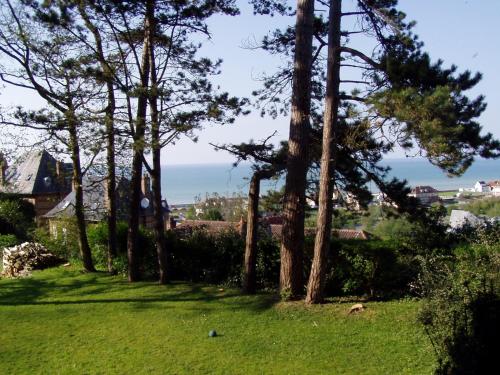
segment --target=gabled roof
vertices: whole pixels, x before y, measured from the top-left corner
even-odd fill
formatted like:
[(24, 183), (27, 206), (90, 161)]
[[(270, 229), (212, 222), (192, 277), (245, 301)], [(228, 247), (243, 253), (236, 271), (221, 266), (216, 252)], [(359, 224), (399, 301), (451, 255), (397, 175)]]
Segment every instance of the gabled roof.
[[(105, 219), (107, 214), (106, 197), (106, 180), (100, 176), (86, 176), (83, 180), (83, 201), (86, 221), (101, 221)], [(75, 214), (75, 208), (76, 200), (75, 193), (72, 191), (57, 204), (54, 208), (44, 215), (45, 218), (58, 218), (73, 217)], [(123, 220), (128, 217), (129, 207), (129, 180), (122, 178), (117, 181), (116, 189), (117, 195), (117, 216), (119, 220)], [(140, 216), (149, 216), (153, 214), (152, 201), (151, 197), (147, 197), (142, 195), (141, 199), (147, 199), (147, 207), (141, 207), (140, 212)], [(162, 200), (162, 204), (164, 212), (169, 212), (169, 208), (166, 200)]]
[[(337, 238), (342, 240), (355, 239), (366, 240), (370, 239), (370, 234), (362, 230), (350, 229), (332, 229), (332, 237)], [(280, 240), (281, 238), (282, 225), (277, 224), (270, 225), (271, 232), (271, 236), (276, 239)], [(316, 228), (305, 228), (305, 234), (309, 236), (314, 236), (316, 232)]]
[(20, 160), (16, 162), (11, 166), (6, 169), (5, 182), (0, 188), (0, 192), (28, 195), (48, 194), (65, 192), (70, 190), (71, 164), (60, 163), (62, 176), (57, 176), (57, 160), (44, 150), (40, 151), (34, 151), (27, 154)]

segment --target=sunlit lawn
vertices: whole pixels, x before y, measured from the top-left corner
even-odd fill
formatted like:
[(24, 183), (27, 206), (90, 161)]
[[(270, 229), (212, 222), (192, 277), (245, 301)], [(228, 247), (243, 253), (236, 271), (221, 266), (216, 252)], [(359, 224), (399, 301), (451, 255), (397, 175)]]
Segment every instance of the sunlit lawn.
[[(278, 304), (273, 296), (265, 294), (251, 297), (239, 295), (236, 290), (221, 290), (217, 287), (179, 283), (164, 287), (148, 282), (129, 284), (121, 277), (111, 277), (104, 274), (83, 274), (74, 269), (59, 268), (35, 273), (31, 278), (19, 280), (0, 280), (0, 374), (57, 374), (61, 373), (88, 374), (428, 374), (432, 372), (434, 358), (429, 342), (415, 321), (419, 302), (407, 301), (367, 303), (368, 309), (359, 315), (347, 315), (351, 303), (334, 303), (311, 307), (298, 303)], [(208, 331), (214, 328), (220, 335), (209, 339)]]

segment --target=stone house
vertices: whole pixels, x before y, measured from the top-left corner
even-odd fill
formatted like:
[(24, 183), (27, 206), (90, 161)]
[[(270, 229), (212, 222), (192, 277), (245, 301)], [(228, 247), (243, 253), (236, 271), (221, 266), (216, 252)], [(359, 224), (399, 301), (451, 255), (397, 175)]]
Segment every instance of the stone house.
[(408, 195), (408, 196), (417, 198), (422, 204), (427, 205), (431, 205), (431, 204), (439, 201), (440, 199), (438, 195), (438, 191), (437, 190), (430, 186), (415, 186), (411, 191)]
[(45, 150), (38, 150), (26, 154), (21, 158), (9, 166), (0, 152), (0, 193), (11, 194), (19, 196), (33, 204), (37, 223), (40, 224), (42, 216), (44, 215), (56, 206), (59, 201), (71, 191), (71, 183), (72, 165), (69, 163), (63, 163), (57, 160)]
[[(83, 186), (84, 212), (87, 223), (98, 223), (106, 220), (108, 203), (107, 196), (106, 180), (100, 176), (86, 176), (83, 181)], [(51, 210), (42, 217), (48, 222), (49, 230), (53, 237), (57, 238), (60, 231), (64, 232), (63, 224), (65, 220), (74, 217), (75, 213), (75, 194), (73, 191), (68, 194)], [(140, 212), (140, 224), (148, 228), (153, 228), (154, 223), (152, 199), (152, 193), (150, 185), (150, 179), (148, 175), (144, 175), (141, 182), (141, 188), (142, 194)], [(130, 187), (130, 180), (122, 178), (117, 181), (116, 195), (117, 193), (117, 220), (127, 221), (129, 217)], [(170, 229), (170, 212), (168, 204), (166, 200), (162, 200), (163, 214), (166, 229)]]

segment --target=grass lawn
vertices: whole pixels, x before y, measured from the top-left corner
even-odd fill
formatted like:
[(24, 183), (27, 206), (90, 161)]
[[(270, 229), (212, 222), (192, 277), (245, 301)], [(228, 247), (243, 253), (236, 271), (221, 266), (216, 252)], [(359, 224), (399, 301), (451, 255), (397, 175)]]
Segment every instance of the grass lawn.
[[(242, 296), (235, 290), (220, 290), (213, 286), (179, 283), (164, 287), (148, 282), (129, 284), (121, 276), (111, 277), (104, 274), (83, 274), (75, 269), (58, 268), (35, 273), (31, 278), (16, 280), (0, 279), (0, 374), (307, 374), (430, 374), (434, 366), (433, 352), (427, 338), (415, 322), (418, 301), (367, 302), (367, 311), (357, 315), (346, 315), (351, 303), (336, 303), (307, 307), (302, 303), (277, 303), (272, 295)], [(209, 339), (208, 331), (215, 328), (220, 336)]]

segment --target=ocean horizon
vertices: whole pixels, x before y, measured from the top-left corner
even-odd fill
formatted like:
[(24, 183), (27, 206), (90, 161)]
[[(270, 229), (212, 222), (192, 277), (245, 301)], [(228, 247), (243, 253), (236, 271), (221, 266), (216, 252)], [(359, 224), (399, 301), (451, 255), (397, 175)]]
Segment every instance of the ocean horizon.
[[(229, 163), (162, 165), (162, 193), (170, 204), (185, 204), (194, 203), (197, 197), (203, 198), (208, 194), (216, 193), (224, 196), (247, 195), (249, 182), (252, 172), (250, 163), (241, 163), (236, 167)], [(407, 180), (410, 186), (429, 185), (439, 190), (452, 190), (462, 188), (471, 188), (476, 181), (483, 180), (487, 181), (494, 180), (500, 180), (500, 160), (490, 160), (480, 159), (475, 161), (465, 174), (459, 177), (450, 178), (443, 172), (429, 163), (426, 159), (416, 158), (406, 158), (402, 159), (387, 159), (381, 164), (392, 167), (389, 176)], [(263, 181), (261, 185), (261, 195), (270, 190), (278, 190), (284, 185), (284, 177), (278, 180)], [(378, 191), (377, 186), (371, 182), (370, 188), (374, 193)]]

